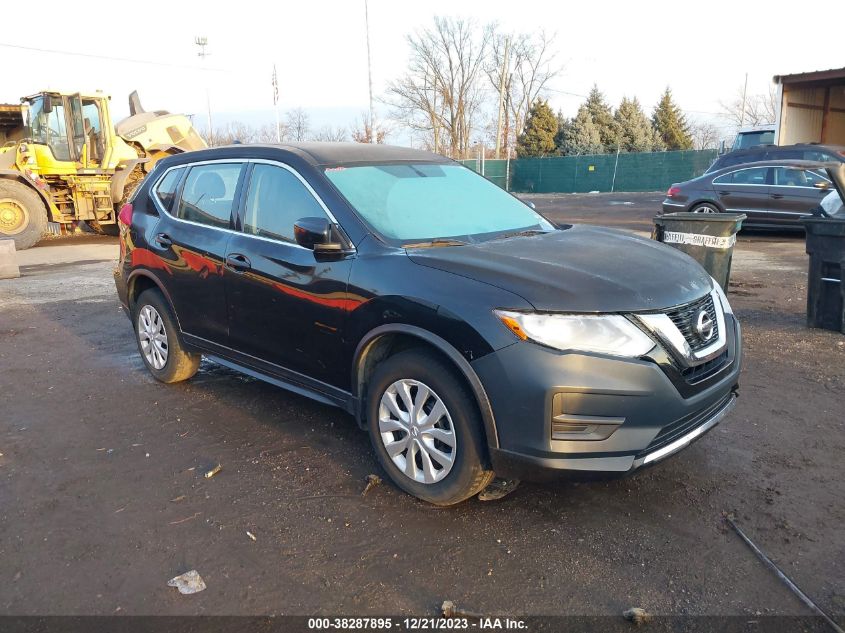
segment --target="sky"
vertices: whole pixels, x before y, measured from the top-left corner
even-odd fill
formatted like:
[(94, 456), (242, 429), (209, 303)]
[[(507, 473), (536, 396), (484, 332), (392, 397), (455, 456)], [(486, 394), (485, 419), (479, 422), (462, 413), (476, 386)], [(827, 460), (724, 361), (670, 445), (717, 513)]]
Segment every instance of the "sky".
[[(21, 97), (47, 88), (72, 91), (100, 90), (112, 96), (115, 121), (128, 114), (127, 95), (137, 88), (144, 107), (196, 115), (195, 123), (205, 127), (207, 89), (215, 125), (236, 119), (255, 125), (274, 122), (271, 80), (274, 63), (278, 72), (281, 111), (300, 106), (309, 112), (312, 126), (347, 126), (368, 109), (368, 87), (364, 0), (321, 0), (310, 2), (208, 2), (147, 0), (143, 3), (106, 3), (97, 11), (48, 0), (38, 0), (37, 18), (28, 4), (15, 2), (3, 9), (6, 24), (34, 24), (38, 29), (4, 29), (0, 36), (0, 51), (4, 59), (0, 92), (0, 103), (16, 103)], [(821, 8), (796, 10), (795, 3), (712, 0), (706, 3), (675, 1), (604, 2), (433, 0), (418, 2), (369, 0), (373, 85), (376, 98), (384, 94), (387, 82), (402, 75), (408, 58), (406, 35), (430, 24), (434, 15), (471, 18), (482, 24), (497, 22), (503, 32), (533, 32), (542, 29), (556, 34), (556, 63), (564, 68), (547, 93), (552, 107), (571, 117), (594, 83), (615, 106), (623, 96), (638, 97), (648, 113), (667, 85), (690, 119), (720, 122), (721, 103), (735, 99), (748, 74), (748, 94), (767, 92), (773, 75), (845, 66), (839, 38), (819, 35), (818, 23), (845, 24), (845, 2), (828, 3)], [(207, 37), (209, 57), (200, 59), (194, 37)], [(387, 116), (387, 108), (376, 105), (380, 116)], [(777, 17), (782, 11), (791, 18), (786, 22)]]

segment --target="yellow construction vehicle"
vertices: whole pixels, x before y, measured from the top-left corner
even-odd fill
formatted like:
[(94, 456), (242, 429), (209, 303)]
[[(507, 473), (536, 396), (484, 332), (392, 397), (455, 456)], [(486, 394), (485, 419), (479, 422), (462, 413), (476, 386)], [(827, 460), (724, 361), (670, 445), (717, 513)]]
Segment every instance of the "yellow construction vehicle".
[(22, 99), (20, 106), (0, 106), (0, 238), (13, 238), (18, 251), (33, 246), (45, 232), (49, 221), (70, 229), (82, 221), (97, 233), (116, 235), (119, 209), (159, 158), (173, 154), (207, 147), (187, 117), (162, 111), (145, 112), (135, 91), (129, 97), (130, 116), (114, 125), (110, 110), (110, 98), (102, 93), (86, 94), (46, 91)]

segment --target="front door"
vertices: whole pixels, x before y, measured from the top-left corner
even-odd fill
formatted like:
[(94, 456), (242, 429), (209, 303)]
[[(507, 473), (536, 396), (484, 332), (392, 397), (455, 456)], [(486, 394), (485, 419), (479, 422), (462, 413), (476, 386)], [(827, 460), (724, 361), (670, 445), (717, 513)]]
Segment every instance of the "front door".
[[(191, 166), (173, 201), (172, 213), (162, 213), (149, 245), (167, 264), (167, 274), (160, 275), (173, 301), (180, 327), (183, 332), (216, 344), (226, 345), (228, 336), (228, 323), (223, 266), (228, 242), (232, 234), (232, 213), (239, 190), (244, 163), (236, 162), (217, 162)], [(170, 193), (155, 191), (163, 207)], [(168, 175), (164, 176), (159, 186), (167, 184)]]
[(230, 346), (236, 351), (275, 365), (336, 386), (348, 384), (349, 368), (341, 363), (342, 331), (348, 306), (347, 286), (351, 259), (328, 262), (317, 261), (313, 251), (299, 246), (294, 239), (294, 222), (305, 217), (328, 217), (325, 208), (302, 178), (290, 168), (276, 163), (254, 163), (239, 217), (239, 231), (230, 240), (226, 253), (225, 277), (229, 307)]
[(813, 208), (817, 207), (830, 190), (832, 185), (828, 179), (823, 177), (817, 172), (812, 170), (789, 167), (773, 167), (773, 182), (770, 188), (770, 213), (774, 216), (772, 221), (793, 223), (797, 225), (800, 218), (810, 214)]

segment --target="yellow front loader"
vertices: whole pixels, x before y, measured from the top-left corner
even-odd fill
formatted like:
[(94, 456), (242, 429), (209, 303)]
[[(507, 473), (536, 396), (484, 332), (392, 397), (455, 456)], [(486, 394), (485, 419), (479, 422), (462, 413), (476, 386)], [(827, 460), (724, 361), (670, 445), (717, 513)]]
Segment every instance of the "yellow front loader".
[(50, 221), (69, 228), (83, 221), (95, 232), (116, 235), (118, 210), (158, 159), (172, 154), (204, 148), (206, 144), (194, 129), (187, 117), (162, 111), (147, 112), (142, 109), (136, 92), (130, 95), (130, 116), (113, 125), (109, 97), (100, 93), (94, 95), (45, 91), (22, 99), (16, 113), (17, 125), (10, 124), (10, 106), (0, 106), (0, 137), (0, 148), (0, 238), (12, 238), (18, 250), (29, 248), (41, 238)]

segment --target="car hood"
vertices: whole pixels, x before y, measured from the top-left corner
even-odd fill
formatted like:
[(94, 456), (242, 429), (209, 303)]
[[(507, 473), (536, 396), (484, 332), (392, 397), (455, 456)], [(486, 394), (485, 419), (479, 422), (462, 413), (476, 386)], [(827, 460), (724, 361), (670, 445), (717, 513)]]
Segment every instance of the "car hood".
[(624, 231), (586, 226), (574, 226), (570, 228), (533, 236), (514, 237), (469, 245), (408, 250), (408, 257), (417, 264), (449, 272), (499, 287), (522, 297), (538, 310), (568, 312), (631, 312), (672, 307), (701, 297), (712, 288), (711, 279), (704, 269), (690, 257), (668, 246)]

